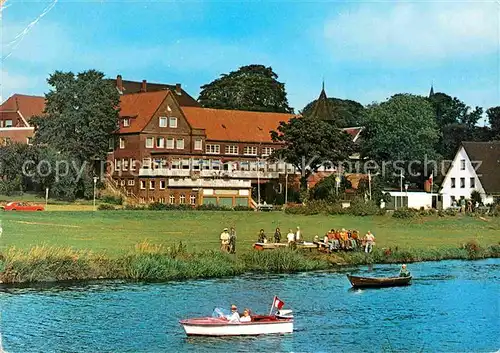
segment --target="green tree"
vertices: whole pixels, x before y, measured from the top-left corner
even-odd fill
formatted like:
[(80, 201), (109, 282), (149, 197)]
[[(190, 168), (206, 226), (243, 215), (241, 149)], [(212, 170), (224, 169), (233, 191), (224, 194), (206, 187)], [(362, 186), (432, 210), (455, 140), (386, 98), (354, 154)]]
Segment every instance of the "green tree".
[(52, 88), (46, 96), (46, 106), (44, 116), (33, 119), (36, 130), (34, 143), (40, 145), (47, 145), (62, 153), (68, 153), (82, 162), (97, 159), (105, 159), (108, 148), (109, 139), (112, 132), (118, 128), (118, 116), (119, 94), (113, 85), (104, 79), (104, 74), (94, 70), (90, 70), (75, 75), (71, 72), (65, 72), (57, 71), (49, 77), (48, 82)]
[[(327, 99), (330, 109), (333, 113), (332, 120), (335, 120), (336, 126), (341, 127), (348, 127), (363, 126), (366, 116), (366, 111), (365, 107), (358, 102), (351, 100), (346, 100), (332, 97)], [(314, 100), (306, 105), (302, 111), (303, 116), (308, 116), (311, 112), (317, 101), (318, 100)]]
[(337, 129), (327, 122), (317, 119), (307, 117), (299, 118), (295, 117), (286, 122), (281, 122), (276, 131), (272, 131), (271, 134), (273, 141), (283, 143), (283, 148), (276, 152), (275, 158), (280, 158), (294, 165), (301, 173), (301, 187), (304, 191), (307, 187), (307, 178), (318, 170), (322, 165), (334, 165), (348, 159), (350, 155), (356, 152), (356, 147), (352, 140), (351, 136), (341, 130)]
[(201, 91), (198, 100), (203, 107), (213, 108), (271, 112), (293, 113), (293, 109), (288, 104), (287, 95), (285, 89), (285, 85), (277, 80), (278, 76), (271, 68), (263, 65), (249, 65), (241, 67), (236, 71), (233, 71), (228, 74), (222, 74), (221, 77), (205, 85), (201, 86)]
[(311, 189), (310, 194), (312, 199), (319, 200), (325, 200), (331, 202), (336, 202), (342, 199), (345, 195), (346, 189), (352, 188), (352, 183), (343, 176), (340, 178), (340, 182), (338, 188), (337, 187), (336, 179), (338, 175), (337, 174), (333, 174), (327, 177), (326, 177), (321, 180)]
[(491, 135), (492, 139), (500, 140), (500, 106), (496, 106), (498, 107), (492, 107), (490, 108), (486, 111), (491, 129)]
[(439, 133), (432, 107), (426, 98), (409, 94), (396, 94), (384, 103), (371, 105), (368, 109), (367, 119), (362, 135), (364, 141), (362, 145), (362, 155), (378, 162), (402, 160), (403, 161), (424, 160), (425, 156), (430, 159), (435, 157), (434, 147), (439, 137)]

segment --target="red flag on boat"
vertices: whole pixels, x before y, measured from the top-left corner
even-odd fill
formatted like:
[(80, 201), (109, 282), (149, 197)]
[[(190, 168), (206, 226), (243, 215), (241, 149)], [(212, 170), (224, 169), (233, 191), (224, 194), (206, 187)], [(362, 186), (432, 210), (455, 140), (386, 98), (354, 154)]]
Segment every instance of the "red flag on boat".
[(274, 298), (273, 306), (277, 308), (279, 310), (281, 310), (285, 303), (276, 296)]

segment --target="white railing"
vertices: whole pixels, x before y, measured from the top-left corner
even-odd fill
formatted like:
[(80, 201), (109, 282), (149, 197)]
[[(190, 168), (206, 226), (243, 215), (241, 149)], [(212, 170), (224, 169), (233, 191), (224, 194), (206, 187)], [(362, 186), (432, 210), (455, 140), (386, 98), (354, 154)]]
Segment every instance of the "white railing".
[(240, 180), (230, 179), (226, 180), (222, 179), (195, 179), (187, 178), (185, 179), (177, 179), (179, 180), (171, 179), (168, 180), (168, 187), (178, 187), (201, 188), (251, 188), (251, 180)]
[(189, 169), (173, 169), (161, 168), (151, 169), (141, 168), (139, 171), (139, 176), (161, 176), (182, 177), (189, 177), (191, 172)]

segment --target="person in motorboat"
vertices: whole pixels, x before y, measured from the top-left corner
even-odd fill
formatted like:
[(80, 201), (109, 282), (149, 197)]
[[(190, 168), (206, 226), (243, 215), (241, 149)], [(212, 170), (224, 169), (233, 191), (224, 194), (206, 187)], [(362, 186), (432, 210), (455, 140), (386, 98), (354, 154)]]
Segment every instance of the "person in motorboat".
[(242, 318), (241, 316), (240, 318), (240, 322), (249, 322), (251, 321), (250, 310), (247, 308), (245, 308), (243, 314)]
[(399, 276), (400, 277), (408, 277), (410, 276), (410, 272), (407, 269), (407, 268), (406, 264), (403, 264), (400, 271)]
[(227, 320), (229, 320), (229, 322), (240, 322), (240, 316), (237, 310), (237, 306), (233, 304), (232, 306), (231, 304), (231, 314), (227, 316), (226, 317)]

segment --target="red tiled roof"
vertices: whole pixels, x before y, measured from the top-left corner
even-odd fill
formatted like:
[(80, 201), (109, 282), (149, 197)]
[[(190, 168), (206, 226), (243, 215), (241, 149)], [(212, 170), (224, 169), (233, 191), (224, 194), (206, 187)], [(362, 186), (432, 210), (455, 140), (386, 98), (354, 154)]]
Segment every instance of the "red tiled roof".
[(256, 142), (261, 142), (268, 143), (272, 142), (270, 134), (270, 130), (276, 130), (280, 122), (289, 120), (295, 115), (291, 114), (245, 111), (217, 109), (190, 107), (181, 107), (188, 121), (193, 128), (198, 128), (205, 129), (208, 140), (229, 141)]
[(154, 113), (157, 111), (160, 105), (166, 98), (170, 91), (166, 90), (165, 91), (147, 92), (123, 95), (120, 98), (120, 117), (131, 117), (129, 127), (120, 127), (120, 133), (140, 132), (146, 127)]
[(25, 119), (29, 121), (32, 116), (41, 115), (45, 108), (45, 97), (16, 94), (14, 94), (5, 101), (0, 107), (0, 111), (19, 111)]
[(358, 136), (364, 128), (365, 127), (348, 127), (346, 128), (342, 128), (342, 130), (352, 136), (354, 142), (356, 142)]

